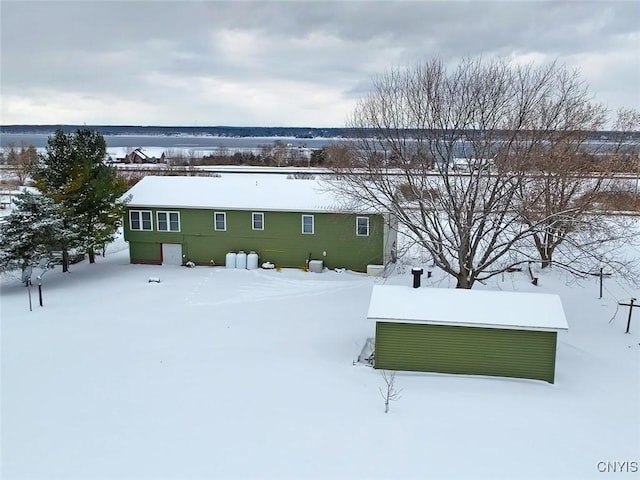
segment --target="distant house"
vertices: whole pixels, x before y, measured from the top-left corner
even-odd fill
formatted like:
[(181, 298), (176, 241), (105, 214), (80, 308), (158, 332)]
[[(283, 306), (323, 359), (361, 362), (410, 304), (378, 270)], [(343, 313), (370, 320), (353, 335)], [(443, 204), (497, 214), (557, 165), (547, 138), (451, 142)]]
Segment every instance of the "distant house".
[(163, 152), (159, 158), (154, 156), (150, 156), (145, 153), (141, 148), (137, 148), (131, 152), (124, 157), (123, 162), (126, 163), (147, 164), (152, 163), (166, 163), (165, 153)]
[(375, 368), (381, 369), (511, 377), (543, 380), (551, 383), (555, 381), (557, 334), (569, 328), (558, 295), (511, 292), (400, 286), (376, 285), (373, 289), (367, 317), (375, 322)]
[(225, 174), (217, 177), (146, 176), (122, 197), (128, 202), (123, 234), (129, 245), (131, 263), (166, 264), (183, 264), (188, 261), (203, 265), (224, 265), (228, 252), (257, 252), (261, 262), (269, 262), (281, 267), (303, 267), (311, 260), (322, 260), (325, 267), (366, 271), (369, 264), (385, 264), (395, 255), (396, 229), (391, 217), (348, 204), (331, 191), (326, 183), (311, 179), (293, 179), (280, 175)]

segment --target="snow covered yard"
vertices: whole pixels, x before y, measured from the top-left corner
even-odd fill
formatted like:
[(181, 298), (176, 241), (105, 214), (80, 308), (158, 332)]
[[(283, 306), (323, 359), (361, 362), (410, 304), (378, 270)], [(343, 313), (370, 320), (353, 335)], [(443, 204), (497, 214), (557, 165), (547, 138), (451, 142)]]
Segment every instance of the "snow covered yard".
[[(307, 479), (520, 478), (567, 479), (639, 477), (630, 463), (640, 461), (640, 311), (635, 312), (630, 335), (624, 334), (629, 309), (622, 306), (611, 323), (618, 302), (639, 294), (607, 278), (604, 298), (599, 301), (597, 279), (575, 284), (557, 272), (543, 272), (538, 288), (529, 283), (525, 273), (513, 273), (480, 288), (560, 293), (569, 324), (569, 333), (560, 334), (555, 385), (538, 381), (398, 372), (395, 379), (402, 396), (387, 415), (378, 389), (384, 385), (379, 371), (352, 364), (375, 326), (366, 320), (371, 287), (382, 280), (348, 272), (256, 271), (131, 265), (121, 243), (95, 265), (82, 262), (63, 275), (58, 268), (44, 276), (44, 308), (38, 306), (37, 286), (32, 287), (33, 312), (29, 311), (27, 289), (15, 278), (3, 277), (1, 295), (2, 478), (91, 479)], [(411, 285), (409, 271), (390, 276), (387, 283)], [(436, 271), (434, 278), (423, 277), (423, 285), (449, 286)], [(616, 475), (600, 472), (618, 461)], [(160, 277), (161, 283), (148, 283), (149, 277)]]

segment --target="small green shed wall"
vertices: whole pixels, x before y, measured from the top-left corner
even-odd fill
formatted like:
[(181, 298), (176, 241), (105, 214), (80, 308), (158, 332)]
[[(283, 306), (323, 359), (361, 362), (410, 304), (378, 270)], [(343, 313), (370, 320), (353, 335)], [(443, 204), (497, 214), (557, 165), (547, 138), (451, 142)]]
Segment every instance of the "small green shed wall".
[(400, 323), (377, 321), (376, 325), (375, 348), (375, 368), (391, 370), (420, 371), (460, 374), (512, 377), (544, 380), (554, 384), (557, 333), (552, 331), (512, 330), (507, 329), (410, 323)]
[[(351, 214), (294, 212), (243, 211), (215, 210), (226, 213), (226, 231), (214, 231), (214, 210), (198, 209), (130, 208), (134, 210), (152, 210), (154, 231), (130, 231), (128, 211), (124, 223), (125, 240), (129, 242), (131, 263), (161, 263), (161, 243), (178, 243), (183, 245), (183, 251), (188, 259), (198, 264), (210, 265), (212, 260), (217, 265), (224, 265), (226, 254), (230, 251), (257, 251), (261, 262), (269, 261), (281, 267), (302, 267), (309, 258), (323, 260), (326, 267), (333, 268), (341, 267), (357, 271), (366, 271), (367, 264), (383, 264), (385, 222), (381, 215), (359, 215)], [(156, 210), (180, 212), (181, 232), (156, 232)], [(356, 216), (365, 216), (369, 218), (369, 236), (356, 236)], [(303, 215), (314, 215), (314, 234), (302, 234), (302, 219)], [(252, 212), (264, 213), (264, 230), (252, 230)]]

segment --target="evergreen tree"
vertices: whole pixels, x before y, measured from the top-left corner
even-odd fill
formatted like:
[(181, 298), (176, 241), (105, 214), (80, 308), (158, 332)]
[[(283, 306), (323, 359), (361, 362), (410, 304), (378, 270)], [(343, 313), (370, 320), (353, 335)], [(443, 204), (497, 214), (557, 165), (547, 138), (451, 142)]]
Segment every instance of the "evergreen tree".
[(323, 165), (326, 163), (327, 157), (327, 152), (325, 148), (321, 148), (323, 149), (316, 149), (311, 152), (310, 159), (310, 165), (319, 166), (319, 165)]
[(73, 178), (73, 170), (76, 168), (72, 145), (72, 136), (66, 134), (61, 130), (57, 130), (53, 136), (49, 138), (46, 153), (41, 159), (40, 163), (35, 167), (33, 175), (35, 187), (44, 195), (60, 206), (63, 212), (63, 229), (71, 234), (60, 239), (57, 246), (62, 252), (62, 268), (64, 272), (68, 271), (69, 261), (68, 250), (77, 246), (75, 241), (78, 237), (73, 220), (73, 213), (68, 204), (70, 193), (67, 183)]
[(27, 267), (36, 265), (42, 257), (48, 256), (51, 250), (55, 249), (60, 239), (67, 235), (63, 228), (62, 212), (59, 206), (46, 197), (25, 191), (14, 198), (16, 208), (12, 213), (5, 217), (0, 233), (0, 271), (8, 271), (18, 269), (24, 271)]
[(34, 178), (36, 186), (42, 193), (56, 201), (62, 200), (62, 190), (70, 177), (74, 166), (72, 159), (73, 150), (71, 144), (71, 136), (66, 134), (61, 130), (57, 130), (53, 136), (49, 137), (45, 155), (41, 159), (40, 164), (36, 166), (34, 173)]
[(126, 181), (118, 175), (114, 168), (102, 164), (98, 164), (89, 169), (85, 169), (77, 174), (76, 180), (82, 183), (82, 187), (71, 201), (72, 209), (75, 213), (76, 228), (80, 236), (79, 241), (79, 247), (88, 254), (90, 263), (95, 263), (95, 250), (103, 247), (114, 239), (118, 228), (121, 226), (124, 213), (124, 205), (118, 199), (127, 188)]
[(67, 231), (76, 233), (63, 239), (60, 246), (63, 256), (63, 271), (68, 271), (68, 251), (72, 248), (78, 248), (88, 252), (90, 263), (95, 263), (95, 249), (102, 247), (113, 238), (122, 221), (123, 205), (117, 200), (126, 189), (126, 183), (117, 173), (115, 169), (104, 164), (106, 156), (106, 143), (102, 135), (96, 131), (84, 128), (68, 135), (59, 129), (49, 140), (45, 155), (34, 173), (35, 186), (45, 195), (61, 205), (63, 210), (65, 227)]

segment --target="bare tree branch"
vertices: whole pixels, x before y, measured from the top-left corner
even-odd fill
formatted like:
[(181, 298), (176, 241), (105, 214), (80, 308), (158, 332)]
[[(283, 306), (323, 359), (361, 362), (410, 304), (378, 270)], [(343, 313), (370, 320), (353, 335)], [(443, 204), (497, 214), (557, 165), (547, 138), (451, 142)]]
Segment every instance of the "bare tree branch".
[[(554, 63), (542, 67), (510, 65), (498, 60), (485, 63), (475, 59), (466, 59), (451, 71), (437, 58), (409, 70), (392, 70), (374, 80), (372, 92), (357, 104), (348, 125), (356, 131), (376, 131), (375, 136), (365, 134), (345, 145), (339, 162), (332, 163), (336, 173), (342, 180), (341, 193), (360, 205), (393, 215), (411, 238), (429, 252), (436, 266), (455, 278), (458, 288), (471, 288), (475, 281), (484, 281), (532, 258), (531, 251), (525, 259), (519, 254), (527, 250), (520, 244), (560, 226), (560, 221), (580, 211), (592, 213), (589, 203), (595, 204), (607, 177), (602, 175), (587, 182), (584, 174), (578, 184), (564, 183), (563, 206), (555, 212), (541, 207), (545, 191), (537, 183), (553, 177), (547, 165), (564, 165), (559, 159), (574, 158), (584, 162), (583, 146), (587, 138), (586, 133), (603, 125), (606, 118), (606, 109), (593, 101), (578, 74)], [(565, 202), (568, 193), (581, 200)], [(570, 170), (565, 179), (575, 177), (576, 169)], [(536, 215), (523, 215), (528, 209)]]

